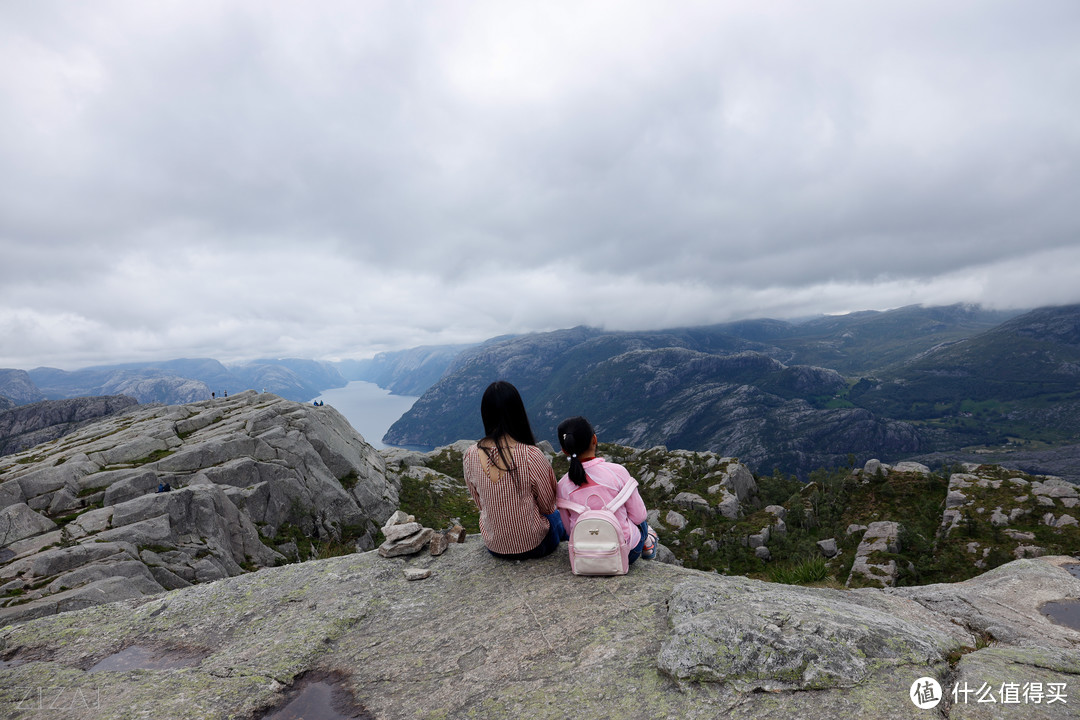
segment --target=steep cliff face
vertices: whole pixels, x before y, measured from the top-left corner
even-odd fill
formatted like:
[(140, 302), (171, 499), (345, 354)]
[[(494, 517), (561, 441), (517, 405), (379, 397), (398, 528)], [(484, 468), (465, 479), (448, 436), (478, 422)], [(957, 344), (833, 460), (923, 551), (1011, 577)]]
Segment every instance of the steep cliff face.
[(1008, 316), (957, 305), (949, 308), (903, 308), (885, 313), (858, 313), (795, 324), (763, 321), (651, 332), (621, 333), (579, 328), (506, 339), (465, 352), (385, 435), (388, 443), (437, 446), (480, 434), (477, 406), (484, 387), (494, 379), (507, 379), (521, 390), (538, 436), (553, 440), (552, 429), (563, 417), (585, 413), (610, 440), (640, 445), (653, 443), (738, 456), (761, 473), (776, 467), (805, 477), (817, 467), (844, 463), (849, 452), (861, 463), (873, 457), (889, 460), (975, 446), (1013, 450), (1075, 443), (1080, 413), (1080, 356), (1076, 339), (1080, 306), (1042, 308), (995, 325)]
[(449, 345), (445, 346), (422, 346), (406, 350), (381, 353), (370, 359), (355, 361), (343, 361), (337, 364), (343, 375), (349, 379), (371, 382), (400, 395), (419, 396), (442, 377), (445, 372), (461, 353), (472, 347), (471, 345)]
[(134, 398), (120, 395), (116, 396), (87, 397), (39, 402), (14, 408), (0, 414), (0, 455), (12, 454), (61, 437), (97, 419), (120, 412), (138, 404)]
[(1025, 314), (984, 333), (937, 348), (852, 387), (851, 401), (876, 413), (904, 420), (919, 421), (930, 430), (935, 443), (943, 449), (981, 444), (1005, 445), (1009, 438), (1047, 442), (1076, 441), (1080, 409), (1080, 305), (1039, 309)]
[[(788, 366), (762, 353), (745, 351), (722, 356), (681, 347), (648, 347), (639, 336), (597, 336), (595, 331), (581, 329), (515, 341), (475, 353), (425, 393), (385, 436), (386, 442), (405, 445), (446, 444), (463, 437), (480, 437), (478, 401), (487, 384), (498, 377), (515, 383), (525, 398), (537, 437), (554, 440), (554, 429), (563, 418), (583, 413), (593, 422), (602, 440), (641, 447), (660, 444), (736, 456), (753, 468), (770, 472), (775, 467), (805, 475), (818, 467), (845, 463), (849, 454), (895, 458), (924, 449), (918, 431), (909, 424), (880, 417), (860, 408), (827, 407), (834, 397), (846, 390), (846, 380), (833, 370), (803, 366)], [(647, 338), (655, 344), (672, 340), (658, 335)]]
[(152, 594), (329, 552), (374, 548), (379, 525), (398, 505), (397, 487), (386, 478), (383, 458), (332, 408), (307, 406), (251, 391), (227, 398), (179, 406), (137, 407), (95, 422), (59, 439), (0, 459), (0, 623), (14, 622), (123, 598)]
[[(835, 590), (783, 586), (640, 561), (622, 578), (572, 576), (565, 549), (537, 562), (509, 563), (492, 558), (475, 538), (436, 557), (384, 558), (373, 552), (270, 569), (155, 596), (99, 606), (0, 630), (0, 700), (10, 717), (36, 717), (38, 693), (73, 720), (152, 716), (158, 720), (260, 718), (297, 703), (283, 715), (375, 718), (506, 717), (751, 718), (808, 717), (824, 719), (932, 717), (1075, 718), (1076, 687), (1080, 681), (1080, 632), (1057, 624), (1042, 613), (1047, 605), (1080, 596), (1080, 581), (1066, 570), (1072, 558), (1020, 560), (964, 583), (899, 590)], [(936, 710), (918, 710), (910, 697), (914, 684), (925, 677), (940, 683)], [(1040, 688), (1040, 703), (1000, 702), (1005, 682)], [(990, 716), (971, 693), (954, 703), (953, 688), (975, 691), (986, 685), (996, 697)], [(409, 582), (404, 570), (429, 569), (428, 579)]]

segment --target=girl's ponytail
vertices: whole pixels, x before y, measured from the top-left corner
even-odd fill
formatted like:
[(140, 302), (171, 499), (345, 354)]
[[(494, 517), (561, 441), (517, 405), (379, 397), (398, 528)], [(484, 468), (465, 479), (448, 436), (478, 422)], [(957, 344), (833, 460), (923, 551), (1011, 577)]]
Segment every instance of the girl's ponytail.
[(590, 423), (583, 417), (575, 417), (563, 421), (559, 426), (557, 432), (562, 450), (570, 457), (570, 464), (568, 474), (570, 480), (578, 486), (584, 485), (587, 481), (587, 476), (580, 455), (589, 450), (594, 432)]

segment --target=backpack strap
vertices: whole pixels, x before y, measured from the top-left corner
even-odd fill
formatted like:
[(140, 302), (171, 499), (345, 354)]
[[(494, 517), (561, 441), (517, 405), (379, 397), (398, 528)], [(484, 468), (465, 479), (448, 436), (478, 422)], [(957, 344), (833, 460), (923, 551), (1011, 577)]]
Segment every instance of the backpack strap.
[(569, 510), (575, 513), (580, 514), (590, 509), (589, 508), (579, 503), (577, 503), (569, 499), (557, 498), (556, 501), (556, 507)]
[[(631, 478), (616, 495), (603, 509), (613, 512), (625, 504), (636, 489), (638, 485), (637, 481)], [(567, 498), (556, 498), (556, 506), (580, 514), (591, 509), (583, 505)]]
[(630, 478), (628, 482), (624, 485), (617, 495), (604, 508), (613, 512), (626, 503), (632, 494), (637, 488), (638, 484), (635, 479)]

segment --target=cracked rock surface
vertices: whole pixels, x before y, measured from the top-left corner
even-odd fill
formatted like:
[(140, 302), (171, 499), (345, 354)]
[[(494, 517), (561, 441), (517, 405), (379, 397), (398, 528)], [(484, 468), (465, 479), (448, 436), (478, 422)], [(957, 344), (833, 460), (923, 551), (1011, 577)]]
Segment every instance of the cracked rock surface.
[[(923, 588), (836, 590), (777, 585), (639, 560), (627, 576), (603, 578), (573, 576), (564, 547), (545, 559), (516, 563), (491, 557), (475, 537), (437, 557), (384, 558), (370, 552), (273, 568), (145, 598), (135, 598), (0, 629), (0, 701), (6, 712), (18, 703), (19, 687), (60, 687), (90, 695), (98, 704), (91, 708), (68, 707), (65, 717), (81, 720), (150, 716), (162, 720), (262, 717), (309, 677), (334, 677), (367, 716), (378, 718), (480, 717), (825, 718), (980, 717), (974, 705), (943, 705), (935, 715), (916, 710), (907, 695), (914, 680), (929, 676), (942, 683), (1041, 680), (1080, 689), (1080, 632), (1053, 623), (1038, 611), (1044, 600), (1080, 598), (1080, 581), (1062, 567), (1076, 561), (1064, 556), (1015, 561), (964, 583)], [(184, 657), (183, 667), (87, 672), (101, 661), (134, 646), (147, 655)], [(1078, 696), (1065, 704), (995, 705), (995, 718), (1074, 717)], [(1003, 636), (976, 651), (976, 634), (1004, 628)], [(432, 570), (424, 582), (408, 582), (405, 569)]]

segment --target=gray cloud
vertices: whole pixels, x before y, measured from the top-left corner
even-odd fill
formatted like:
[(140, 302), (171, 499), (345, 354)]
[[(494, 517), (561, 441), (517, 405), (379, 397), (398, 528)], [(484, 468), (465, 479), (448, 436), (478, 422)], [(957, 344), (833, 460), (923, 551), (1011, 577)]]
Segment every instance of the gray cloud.
[(0, 9), (0, 363), (20, 367), (199, 354), (237, 358), (273, 354), (352, 356), (424, 342), (449, 342), (584, 323), (630, 328), (960, 301), (1019, 307), (1080, 300), (1072, 275), (1080, 256), (1075, 198), (1080, 150), (1078, 112), (1080, 9), (1067, 0), (1024, 6), (1005, 2), (771, 3), (588, 3), (272, 3), (236, 1), (210, 4), (113, 2), (21, 4)]

